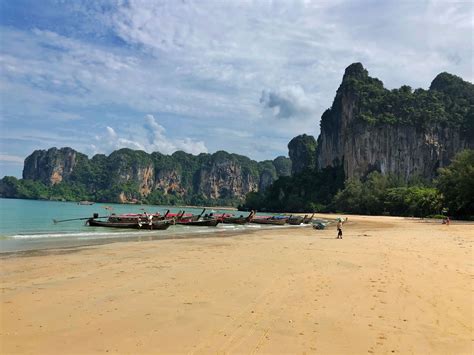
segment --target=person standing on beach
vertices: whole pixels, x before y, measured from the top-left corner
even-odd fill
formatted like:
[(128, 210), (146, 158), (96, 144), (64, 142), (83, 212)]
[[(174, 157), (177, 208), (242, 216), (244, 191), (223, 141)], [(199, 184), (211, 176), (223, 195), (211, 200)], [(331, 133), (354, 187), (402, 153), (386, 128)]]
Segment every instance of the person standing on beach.
[(342, 239), (342, 235), (343, 235), (342, 229), (343, 223), (344, 223), (342, 219), (338, 219), (337, 225), (336, 225), (338, 233), (336, 239)]

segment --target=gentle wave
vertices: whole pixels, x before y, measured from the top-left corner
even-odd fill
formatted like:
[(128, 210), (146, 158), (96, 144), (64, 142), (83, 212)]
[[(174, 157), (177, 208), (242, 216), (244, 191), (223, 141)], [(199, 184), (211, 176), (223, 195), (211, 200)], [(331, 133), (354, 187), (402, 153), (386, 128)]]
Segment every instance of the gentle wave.
[(123, 233), (118, 232), (112, 233), (108, 232), (99, 233), (101, 232), (71, 232), (69, 233), (52, 233), (30, 234), (20, 234), (8, 236), (4, 236), (3, 239), (27, 239), (50, 238), (57, 238), (72, 237), (70, 238), (79, 237), (96, 237), (119, 236)]
[(28, 239), (51, 238), (86, 238), (84, 237), (92, 238), (115, 237), (145, 236), (154, 235), (168, 235), (178, 233), (207, 233), (228, 230), (235, 230), (236, 226), (201, 227), (185, 226), (170, 227), (170, 229), (163, 231), (144, 230), (140, 231), (136, 230), (118, 230), (102, 232), (95, 231), (85, 232), (64, 232), (60, 233), (56, 232), (49, 232), (26, 234), (19, 234), (7, 236), (2, 236), (1, 239)]
[(30, 239), (53, 238), (70, 238), (91, 239), (96, 238), (145, 236), (170, 235), (184, 233), (189, 233), (198, 234), (231, 231), (241, 231), (255, 229), (294, 228), (303, 227), (308, 225), (292, 226), (264, 226), (256, 224), (240, 225), (228, 225), (222, 224), (215, 227), (176, 226), (171, 226), (169, 230), (164, 231), (142, 230), (144, 231), (130, 230), (118, 230), (102, 232), (95, 231), (85, 232), (47, 232), (31, 234), (19, 234), (7, 236), (1, 236), (0, 239), (4, 240), (13, 239)]

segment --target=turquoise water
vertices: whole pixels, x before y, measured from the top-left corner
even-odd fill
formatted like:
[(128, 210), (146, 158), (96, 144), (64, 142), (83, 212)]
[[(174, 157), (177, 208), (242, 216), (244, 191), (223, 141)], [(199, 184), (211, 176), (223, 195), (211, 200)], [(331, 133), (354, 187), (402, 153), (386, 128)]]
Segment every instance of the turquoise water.
[[(191, 235), (208, 236), (214, 236), (218, 233), (238, 232), (246, 229), (251, 230), (268, 227), (252, 224), (243, 226), (220, 224), (216, 227), (204, 227), (172, 226), (166, 231), (127, 230), (84, 226), (85, 219), (54, 224), (53, 220), (91, 217), (96, 212), (101, 216), (106, 216), (111, 213), (104, 207), (112, 207), (111, 211), (118, 214), (123, 213), (141, 213), (145, 211), (149, 213), (159, 212), (163, 215), (169, 208), (173, 213), (183, 209), (188, 213), (199, 214), (203, 208), (195, 208), (171, 206), (109, 204), (97, 203), (93, 205), (79, 205), (74, 202), (40, 201), (36, 200), (0, 199), (0, 252), (7, 252), (79, 246), (131, 240), (136, 241), (187, 237)], [(208, 209), (206, 213), (233, 213), (240, 216), (241, 212), (215, 209)]]

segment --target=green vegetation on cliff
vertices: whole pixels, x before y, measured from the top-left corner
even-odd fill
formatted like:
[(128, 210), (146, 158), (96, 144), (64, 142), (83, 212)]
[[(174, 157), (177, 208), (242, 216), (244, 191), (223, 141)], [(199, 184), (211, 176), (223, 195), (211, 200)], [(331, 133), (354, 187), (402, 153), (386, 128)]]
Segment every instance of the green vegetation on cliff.
[(320, 211), (324, 210), (338, 190), (342, 188), (344, 183), (344, 174), (341, 166), (336, 168), (328, 168), (321, 171), (317, 171), (313, 169), (307, 169), (290, 177), (281, 177), (277, 180), (267, 189), (263, 192), (252, 192), (248, 194), (244, 203), (240, 208), (251, 210), (251, 209), (277, 212), (281, 211), (294, 212)]
[(407, 216), (424, 217), (431, 215), (437, 215), (447, 208), (447, 213), (451, 215), (472, 218), (474, 214), (474, 150), (466, 150), (459, 153), (448, 167), (440, 169), (438, 179), (432, 182), (415, 179), (407, 183), (394, 176), (383, 175), (375, 170), (362, 179), (344, 180), (342, 168), (327, 168), (321, 171), (308, 170), (291, 177), (281, 177), (269, 188), (263, 193), (252, 192), (248, 194), (245, 202), (242, 206), (243, 209), (251, 209), (273, 211), (304, 212), (340, 212), (357, 214)]
[(316, 156), (317, 142), (315, 138), (310, 135), (303, 134), (293, 138), (288, 144), (289, 156), (291, 160), (292, 164), (292, 174), (297, 174), (302, 172), (305, 170), (314, 170), (316, 167)]
[(273, 160), (273, 165), (275, 166), (276, 172), (278, 176), (289, 176), (291, 175), (292, 165), (291, 160), (286, 157), (282, 156), (279, 156)]
[(211, 154), (201, 154), (196, 156), (179, 151), (167, 156), (157, 152), (151, 154), (141, 151), (122, 148), (107, 156), (99, 154), (90, 159), (70, 148), (52, 148), (46, 151), (35, 151), (25, 160), (24, 179), (6, 177), (0, 181), (0, 197), (59, 200), (88, 200), (102, 202), (140, 202), (153, 204), (236, 205), (242, 202), (247, 192), (256, 189), (264, 189), (280, 176), (288, 175), (292, 164), (288, 158), (280, 157), (272, 161), (255, 162), (247, 157), (222, 151)]
[(359, 62), (347, 67), (343, 81), (336, 95), (351, 94), (358, 96), (358, 110), (357, 117), (371, 124), (399, 124), (423, 127), (433, 124), (439, 124), (454, 127), (459, 127), (465, 132), (472, 134), (474, 130), (474, 85), (448, 73), (441, 73), (433, 81), (429, 90), (419, 89), (414, 90), (410, 87), (405, 85), (398, 89), (389, 90), (385, 88), (380, 80), (369, 76), (367, 71)]

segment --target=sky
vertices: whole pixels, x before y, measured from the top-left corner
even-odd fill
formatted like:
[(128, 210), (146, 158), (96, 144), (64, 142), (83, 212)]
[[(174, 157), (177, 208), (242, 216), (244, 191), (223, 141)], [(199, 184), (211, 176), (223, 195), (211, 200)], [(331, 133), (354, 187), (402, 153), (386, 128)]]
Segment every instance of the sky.
[(382, 80), (388, 89), (405, 85), (427, 88), (438, 73), (447, 71), (473, 83), (473, 31), (474, 6), (472, 1), (425, 0), (393, 1), (374, 0), (274, 1), (258, 0), (201, 1), (45, 0), (0, 0), (0, 177), (7, 175), (21, 177), (24, 159), (35, 150), (69, 146), (92, 157), (96, 153), (110, 154), (114, 150), (125, 147), (166, 154), (179, 150), (194, 154), (221, 150), (244, 155), (259, 161), (287, 155), (287, 144), (294, 136), (305, 133), (318, 137), (321, 114), (331, 105), (345, 68), (353, 62), (361, 62), (371, 75)]

